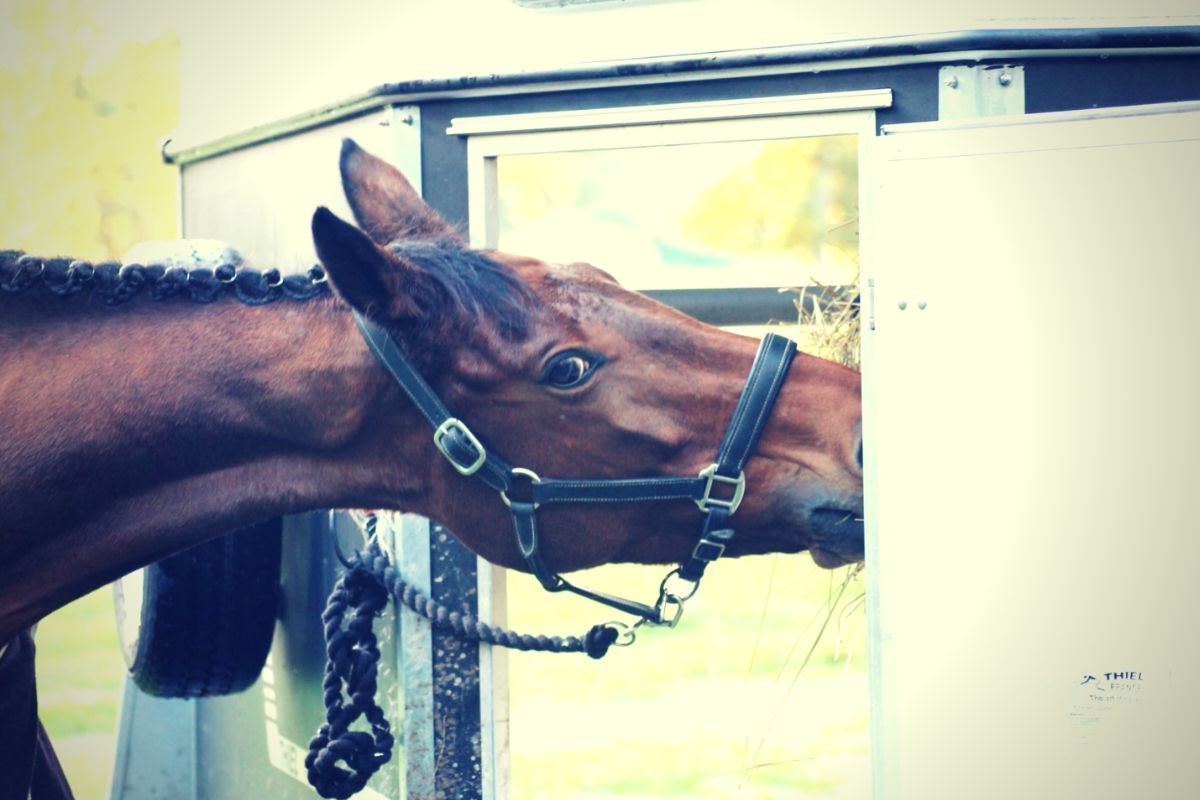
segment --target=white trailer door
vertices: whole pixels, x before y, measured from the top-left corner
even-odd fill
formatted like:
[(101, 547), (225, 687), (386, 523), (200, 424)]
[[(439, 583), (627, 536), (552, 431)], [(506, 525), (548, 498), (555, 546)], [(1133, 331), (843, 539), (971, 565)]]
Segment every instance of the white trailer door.
[(868, 314), (865, 358), (871, 569), (873, 573), (873, 740), (877, 798), (1167, 798), (1193, 796), (1200, 741), (1200, 630), (1193, 576), (1200, 562), (1200, 536), (1193, 502), (1200, 491), (1200, 314), (1200, 105), (1190, 104), (894, 127), (876, 139), (864, 280)]

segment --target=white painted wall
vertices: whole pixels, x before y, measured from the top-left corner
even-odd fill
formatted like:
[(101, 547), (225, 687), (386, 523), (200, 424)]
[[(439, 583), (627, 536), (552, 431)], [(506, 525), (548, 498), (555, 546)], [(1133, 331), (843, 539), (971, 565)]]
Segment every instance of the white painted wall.
[(1194, 328), (1200, 242), (1191, 193), (1200, 180), (1200, 105), (1189, 111), (1042, 115), (988, 122), (909, 125), (876, 141), (873, 235), (864, 276), (873, 283), (875, 329), (865, 336), (869, 359), (864, 372), (866, 440), (871, 444), (868, 557), (880, 624), (872, 643), (877, 797), (912, 799), (1187, 797), (1194, 795), (1195, 743), (1200, 740), (1200, 694), (1196, 690), (1200, 634), (1194, 618), (1194, 569), (1200, 558), (1200, 531), (1191, 502), (1200, 458), (1200, 373)]

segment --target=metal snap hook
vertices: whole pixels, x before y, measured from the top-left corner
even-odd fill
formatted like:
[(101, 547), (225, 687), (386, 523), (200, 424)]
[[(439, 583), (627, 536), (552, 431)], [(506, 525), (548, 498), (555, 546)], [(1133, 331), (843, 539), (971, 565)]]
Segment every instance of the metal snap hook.
[(685, 601), (677, 596), (668, 593), (660, 596), (655, 608), (659, 619), (651, 622), (656, 625), (674, 629), (682, 618), (685, 606)]
[(632, 645), (636, 639), (636, 629), (641, 622), (636, 623), (632, 626), (620, 621), (613, 621), (605, 622), (603, 626), (613, 629), (617, 631), (617, 638), (612, 642), (611, 646), (622, 647), (627, 647)]

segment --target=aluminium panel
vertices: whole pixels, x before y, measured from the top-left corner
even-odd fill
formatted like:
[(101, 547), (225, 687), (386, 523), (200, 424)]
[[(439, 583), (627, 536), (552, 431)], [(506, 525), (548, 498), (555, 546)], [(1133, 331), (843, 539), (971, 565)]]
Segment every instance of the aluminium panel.
[(873, 719), (878, 798), (1184, 796), (1193, 775), (1191, 744), (1200, 737), (1200, 698), (1192, 686), (1200, 639), (1190, 613), (1190, 569), (1200, 555), (1197, 525), (1187, 502), (1200, 445), (1200, 373), (1191, 325), (1200, 276), (1193, 267), (1200, 244), (1190, 193), (1200, 179), (1200, 110), (1183, 106), (898, 128), (875, 142), (872, 246), (863, 264), (874, 294), (865, 403), (871, 440), (869, 522), (876, 549), (878, 620), (871, 646), (881, 692)]

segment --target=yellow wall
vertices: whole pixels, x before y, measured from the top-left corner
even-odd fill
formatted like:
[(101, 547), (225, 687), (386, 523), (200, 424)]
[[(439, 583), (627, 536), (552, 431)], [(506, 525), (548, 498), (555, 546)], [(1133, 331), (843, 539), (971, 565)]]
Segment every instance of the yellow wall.
[(40, 255), (67, 255), (91, 259), (115, 257), (139, 240), (177, 235), (175, 171), (160, 161), (160, 142), (177, 125), (179, 88), (179, 46), (177, 34), (167, 29), (165, 17), (144, 10), (145, 0), (0, 0), (0, 247), (22, 249)]

